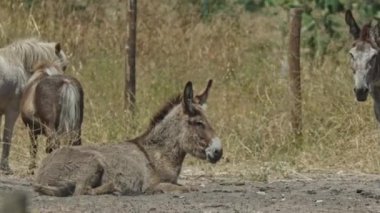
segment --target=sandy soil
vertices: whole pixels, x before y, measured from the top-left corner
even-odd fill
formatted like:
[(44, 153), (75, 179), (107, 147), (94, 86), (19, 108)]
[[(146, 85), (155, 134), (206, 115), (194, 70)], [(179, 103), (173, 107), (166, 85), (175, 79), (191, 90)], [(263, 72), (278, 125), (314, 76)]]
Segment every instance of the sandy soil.
[(271, 181), (266, 183), (249, 181), (237, 178), (222, 176), (216, 176), (192, 175), (188, 173), (181, 176), (181, 183), (196, 186), (200, 191), (182, 194), (169, 194), (130, 196), (113, 196), (115, 195), (69, 197), (61, 198), (42, 196), (34, 193), (30, 185), (30, 179), (7, 176), (0, 176), (0, 191), (7, 192), (21, 190), (27, 192), (28, 197), (29, 209), (32, 213), (37, 212), (293, 212), (380, 212), (380, 175), (350, 174), (344, 173), (304, 174), (288, 179)]

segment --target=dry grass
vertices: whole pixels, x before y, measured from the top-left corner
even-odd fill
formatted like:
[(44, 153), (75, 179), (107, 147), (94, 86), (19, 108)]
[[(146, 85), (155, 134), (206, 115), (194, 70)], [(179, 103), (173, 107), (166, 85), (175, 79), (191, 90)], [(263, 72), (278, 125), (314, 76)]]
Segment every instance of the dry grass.
[[(295, 143), (290, 132), (288, 112), (288, 88), (285, 62), (286, 56), (286, 11), (278, 8), (260, 13), (247, 13), (238, 8), (229, 14), (217, 14), (207, 22), (202, 22), (195, 7), (179, 5), (173, 1), (139, 1), (137, 76), (137, 97), (139, 112), (134, 119), (123, 110), (123, 98), (125, 21), (124, 10), (111, 10), (112, 5), (93, 7), (86, 11), (67, 12), (61, 8), (70, 1), (57, 1), (56, 5), (43, 0), (29, 12), (16, 1), (0, 2), (0, 45), (12, 42), (16, 38), (36, 36), (49, 40), (61, 41), (71, 57), (69, 72), (82, 82), (85, 90), (85, 115), (83, 135), (84, 143), (111, 143), (136, 136), (147, 127), (150, 117), (169, 97), (181, 91), (186, 81), (191, 80), (195, 83), (195, 89), (203, 88), (210, 77), (216, 81), (209, 101), (208, 114), (225, 145), (225, 157), (219, 165), (215, 166), (189, 158), (188, 164), (202, 166), (211, 171), (218, 169), (250, 176), (256, 179), (266, 179), (271, 172), (285, 175), (291, 171), (301, 171), (317, 169), (350, 170), (369, 172), (379, 172), (380, 150), (379, 145), (380, 133), (372, 111), (372, 99), (363, 104), (356, 103), (352, 91), (352, 82), (346, 52), (350, 42), (348, 35), (335, 43), (345, 47), (337, 52), (337, 46), (331, 46), (325, 60), (317, 63), (304, 57), (302, 62), (304, 135), (302, 144)], [(28, 149), (29, 143), (25, 128), (18, 122), (11, 157), (11, 165), (23, 175), (29, 160)]]

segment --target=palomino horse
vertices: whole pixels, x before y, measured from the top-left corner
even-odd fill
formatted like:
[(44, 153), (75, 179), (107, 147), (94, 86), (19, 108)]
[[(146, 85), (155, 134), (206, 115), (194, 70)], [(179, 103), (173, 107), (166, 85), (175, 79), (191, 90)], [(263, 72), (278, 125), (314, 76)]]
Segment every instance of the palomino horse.
[(28, 39), (17, 41), (0, 49), (0, 106), (0, 122), (3, 114), (5, 117), (5, 123), (3, 135), (3, 146), (0, 167), (1, 170), (11, 173), (8, 161), (12, 137), (14, 126), (19, 114), (19, 109), (21, 93), (23, 87), (30, 76), (32, 68), (40, 61), (57, 62), (64, 70), (66, 67), (68, 62), (66, 56), (62, 50), (59, 43), (53, 43), (43, 42), (36, 39)]
[(212, 163), (219, 161), (222, 156), (222, 144), (207, 119), (202, 105), (206, 103), (211, 83), (202, 94), (193, 97), (192, 82), (187, 82), (183, 94), (172, 99), (154, 116), (147, 131), (136, 138), (119, 144), (109, 144), (101, 146), (91, 146), (63, 147), (53, 152), (43, 160), (37, 174), (34, 186), (35, 190), (42, 194), (53, 196), (65, 196), (85, 194), (97, 195), (110, 193), (125, 194), (176, 192), (185, 192), (190, 190), (186, 187), (178, 184), (177, 180), (186, 154), (190, 154), (198, 158), (206, 160)]
[(380, 53), (379, 55), (380, 47), (380, 28), (379, 23), (378, 25), (371, 27), (371, 23), (364, 25), (361, 30), (352, 15), (351, 10), (346, 11), (345, 20), (349, 28), (351, 34), (355, 40), (349, 52), (351, 56), (351, 66), (353, 71), (355, 84), (354, 91), (355, 92), (357, 101), (366, 101), (369, 92), (374, 100), (374, 111), (378, 122), (380, 122)]
[(47, 136), (46, 153), (50, 153), (53, 149), (58, 148), (60, 144), (60, 140), (67, 137), (70, 145), (81, 145), (81, 127), (83, 119), (83, 90), (79, 81), (73, 77), (63, 74), (59, 66), (52, 64), (40, 64), (37, 68), (33, 70), (33, 74), (29, 79), (23, 91), (20, 108), (21, 110), (21, 116), (24, 123), (29, 129), (29, 134), (31, 142), (30, 151), (32, 159), (28, 169), (35, 169), (35, 162), (37, 151), (37, 146), (36, 139), (39, 134), (43, 134)]

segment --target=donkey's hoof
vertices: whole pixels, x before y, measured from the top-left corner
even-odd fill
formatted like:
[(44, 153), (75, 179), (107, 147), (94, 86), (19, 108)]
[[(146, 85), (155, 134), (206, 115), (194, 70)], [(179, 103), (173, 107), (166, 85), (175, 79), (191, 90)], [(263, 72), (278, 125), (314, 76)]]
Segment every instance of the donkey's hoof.
[(164, 192), (165, 191), (159, 188), (153, 188), (153, 189), (151, 188), (149, 189), (147, 189), (144, 193), (144, 194), (149, 195), (159, 194), (163, 194)]
[(189, 186), (187, 186), (188, 191), (191, 192), (195, 192), (199, 191), (198, 187), (191, 185)]

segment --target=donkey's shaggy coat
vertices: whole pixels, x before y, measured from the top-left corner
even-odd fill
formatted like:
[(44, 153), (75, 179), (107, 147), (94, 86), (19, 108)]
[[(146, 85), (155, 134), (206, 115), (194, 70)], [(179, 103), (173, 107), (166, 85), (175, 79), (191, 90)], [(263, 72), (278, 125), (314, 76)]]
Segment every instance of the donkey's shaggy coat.
[(193, 97), (192, 83), (188, 82), (185, 87), (183, 96), (178, 96), (167, 103), (154, 117), (148, 130), (140, 136), (132, 140), (117, 144), (98, 146), (92, 146), (64, 147), (55, 151), (44, 159), (37, 173), (35, 188), (39, 193), (54, 196), (64, 196), (86, 194), (101, 194), (110, 193), (127, 194), (146, 193), (169, 192), (173, 191), (182, 192), (189, 191), (186, 187), (176, 184), (185, 157), (187, 153), (202, 159), (207, 159), (210, 163), (215, 163), (222, 157), (222, 146), (220, 141), (216, 136), (206, 117), (205, 112), (200, 105), (205, 104), (212, 81), (201, 95)]

